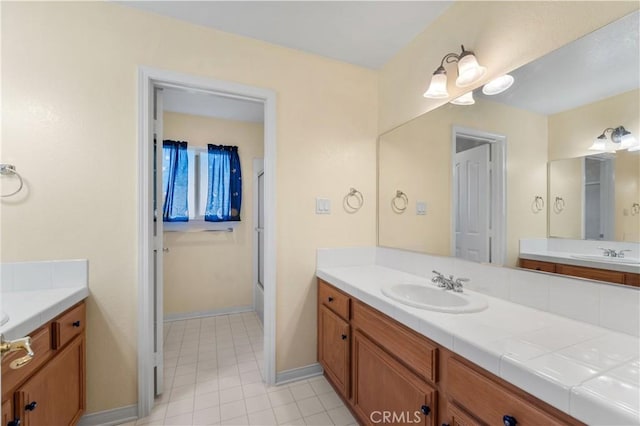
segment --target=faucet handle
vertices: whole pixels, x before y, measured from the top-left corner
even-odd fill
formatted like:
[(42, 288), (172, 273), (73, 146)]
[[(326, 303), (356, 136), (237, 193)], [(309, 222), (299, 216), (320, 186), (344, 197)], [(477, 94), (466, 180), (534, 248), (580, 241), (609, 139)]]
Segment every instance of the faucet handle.
[(617, 257), (622, 258), (624, 258), (624, 253), (626, 252), (630, 252), (633, 250), (629, 249), (622, 249), (617, 252)]
[(600, 247), (597, 248), (601, 250), (602, 250), (604, 256), (610, 256), (612, 251), (611, 249)]
[(466, 282), (468, 282), (471, 280), (468, 278), (458, 278), (454, 281), (459, 284)]

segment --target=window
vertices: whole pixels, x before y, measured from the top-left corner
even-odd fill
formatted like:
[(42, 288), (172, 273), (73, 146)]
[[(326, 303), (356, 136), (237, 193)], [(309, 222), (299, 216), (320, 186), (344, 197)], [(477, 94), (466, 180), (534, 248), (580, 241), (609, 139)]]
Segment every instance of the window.
[(242, 192), (240, 164), (237, 147), (210, 145), (206, 148), (187, 147), (187, 142), (163, 141), (163, 218), (165, 229), (171, 231), (233, 229), (240, 220), (240, 211)]

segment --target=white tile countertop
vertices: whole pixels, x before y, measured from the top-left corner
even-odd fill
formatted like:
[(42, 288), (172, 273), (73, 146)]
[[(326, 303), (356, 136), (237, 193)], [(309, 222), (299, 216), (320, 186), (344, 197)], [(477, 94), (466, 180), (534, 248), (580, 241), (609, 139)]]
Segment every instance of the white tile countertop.
[[(458, 314), (442, 313), (414, 308), (395, 301), (383, 295), (381, 289), (389, 284), (406, 283), (434, 286), (427, 275), (406, 272), (400, 269), (417, 269), (406, 259), (402, 268), (396, 269), (378, 264), (379, 253), (390, 254), (390, 249), (378, 249), (377, 255), (370, 252), (355, 255), (354, 266), (350, 266), (344, 251), (338, 256), (318, 253), (317, 276), (487, 370), (557, 408), (588, 424), (613, 425), (625, 425), (640, 424), (640, 341), (638, 337), (483, 294), (488, 302), (488, 308), (481, 312)], [(423, 261), (429, 261), (431, 257), (419, 255)], [(421, 268), (430, 271), (429, 264)], [(407, 258), (418, 256), (410, 253)], [(391, 253), (399, 259), (403, 256)], [(465, 288), (464, 292), (475, 293)]]
[(2, 313), (9, 317), (8, 321), (0, 327), (0, 333), (8, 340), (24, 337), (42, 325), (89, 296), (89, 290), (87, 284), (87, 260), (73, 260), (66, 261), (6, 263), (1, 265), (2, 273), (2, 292), (0, 298)]

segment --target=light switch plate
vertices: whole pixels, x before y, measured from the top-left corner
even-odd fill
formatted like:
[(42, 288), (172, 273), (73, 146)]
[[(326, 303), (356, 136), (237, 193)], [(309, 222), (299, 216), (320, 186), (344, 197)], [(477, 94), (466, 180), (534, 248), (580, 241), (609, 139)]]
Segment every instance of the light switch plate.
[(316, 198), (316, 214), (330, 214), (331, 210), (331, 204), (330, 199), (324, 198)]
[(422, 201), (418, 201), (416, 204), (416, 214), (419, 215), (426, 215), (427, 211), (427, 206), (426, 202)]

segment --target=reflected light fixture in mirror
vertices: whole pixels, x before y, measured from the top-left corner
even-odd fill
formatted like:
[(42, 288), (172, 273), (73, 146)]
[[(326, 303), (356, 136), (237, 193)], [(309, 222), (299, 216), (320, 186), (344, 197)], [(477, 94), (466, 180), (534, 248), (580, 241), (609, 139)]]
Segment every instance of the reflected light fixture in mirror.
[(459, 105), (472, 105), (476, 102), (475, 101), (473, 97), (473, 91), (469, 91), (463, 95), (449, 102), (452, 104)]
[[(617, 126), (619, 127), (605, 129), (594, 141), (589, 150), (604, 151), (617, 151), (626, 149), (630, 151), (635, 151), (640, 150), (640, 144), (632, 134), (622, 126)], [(610, 137), (605, 136), (610, 132)]]
[(456, 86), (461, 87), (467, 87), (479, 81), (486, 73), (486, 67), (480, 66), (473, 52), (465, 50), (463, 45), (461, 45), (461, 54), (451, 53), (446, 54), (442, 59), (440, 65), (433, 74), (429, 87), (423, 96), (427, 98), (438, 99), (448, 98), (446, 70), (443, 65), (446, 63), (457, 63), (458, 76), (456, 80)]
[(488, 83), (484, 85), (482, 89), (482, 93), (490, 96), (499, 94), (511, 87), (514, 82), (514, 77), (508, 74), (506, 74), (492, 80)]

